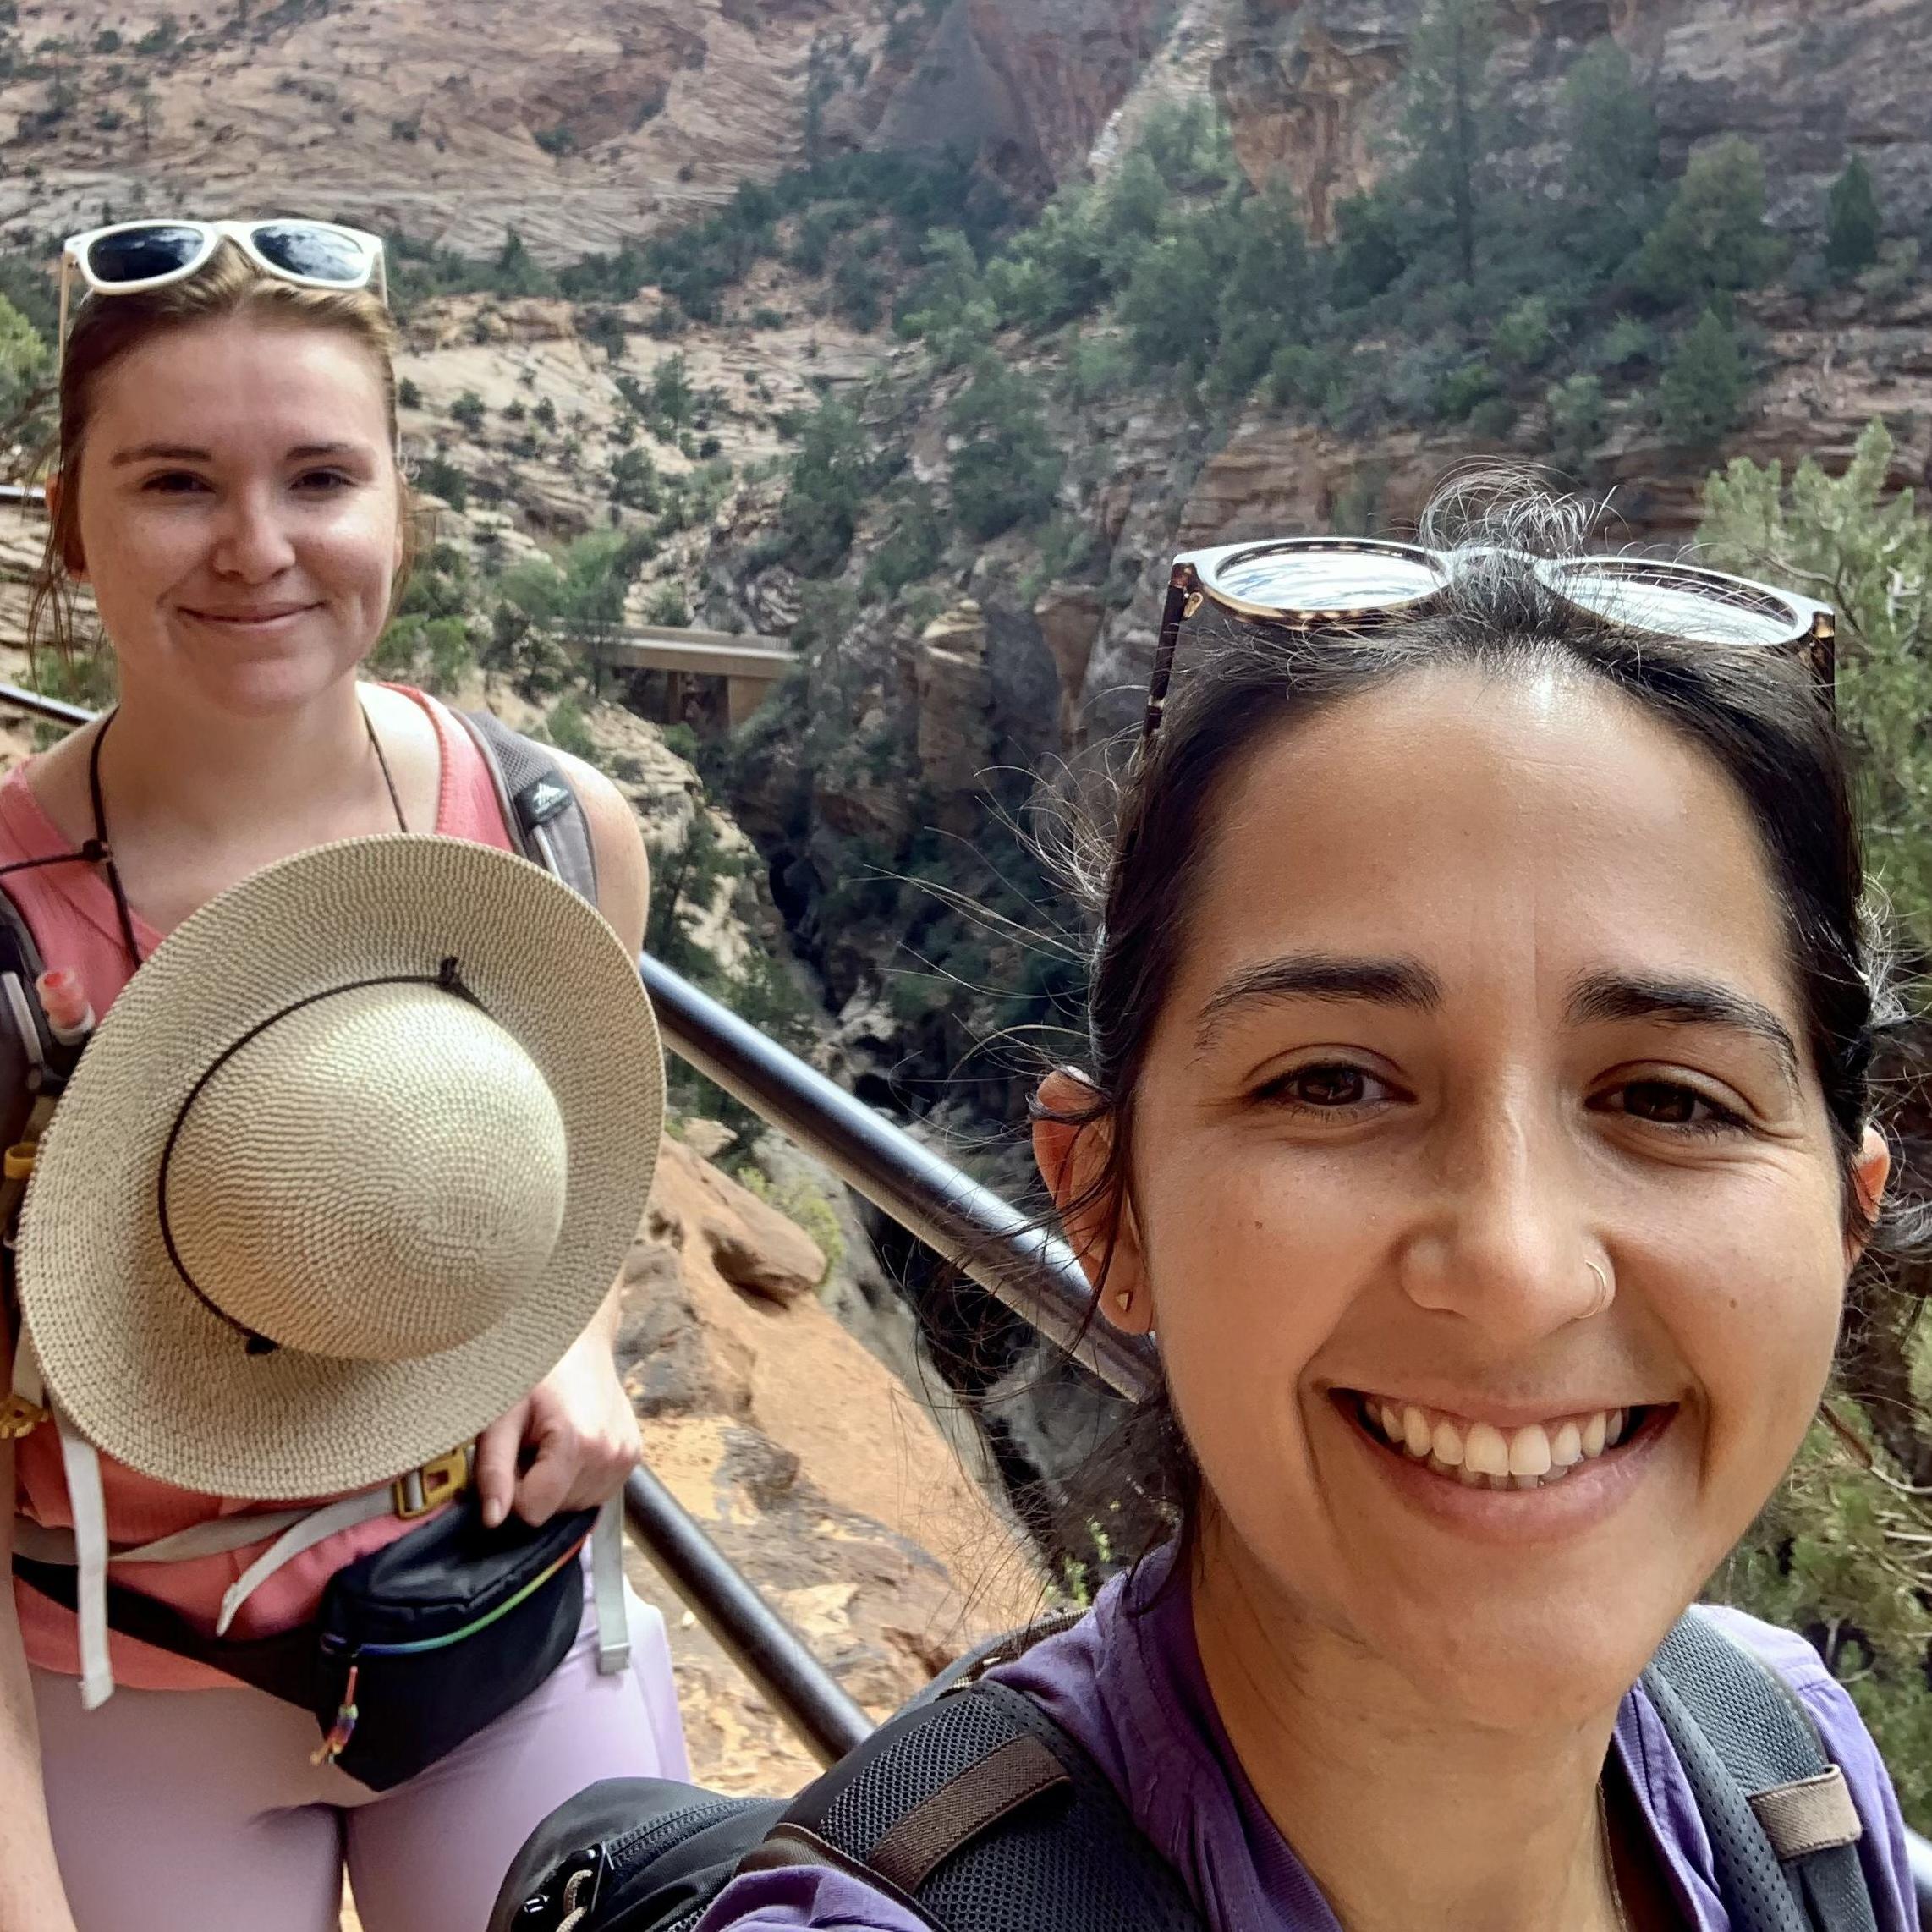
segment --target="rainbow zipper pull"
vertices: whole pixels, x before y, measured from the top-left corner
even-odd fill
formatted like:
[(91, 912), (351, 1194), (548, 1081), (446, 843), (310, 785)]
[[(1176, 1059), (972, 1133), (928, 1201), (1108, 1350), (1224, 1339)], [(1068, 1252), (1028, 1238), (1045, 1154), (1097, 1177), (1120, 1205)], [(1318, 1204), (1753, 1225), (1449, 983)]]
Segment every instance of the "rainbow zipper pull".
[(360, 1666), (353, 1662), (349, 1667), (342, 1700), (331, 1729), (321, 1743), (311, 1755), (311, 1764), (317, 1766), (333, 1762), (348, 1746), (355, 1729), (359, 1714), (354, 1700)]

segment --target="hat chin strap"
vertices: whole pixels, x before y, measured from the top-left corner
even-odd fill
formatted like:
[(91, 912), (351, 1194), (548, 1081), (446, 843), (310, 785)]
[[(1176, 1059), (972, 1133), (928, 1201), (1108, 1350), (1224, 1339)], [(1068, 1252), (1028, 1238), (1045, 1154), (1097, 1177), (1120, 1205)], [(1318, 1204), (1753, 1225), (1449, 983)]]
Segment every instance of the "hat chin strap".
[(105, 1702), (113, 1691), (107, 1613), (107, 1573), (108, 1553), (104, 1497), (96, 1451), (77, 1430), (60, 1403), (48, 1397), (30, 1333), (23, 1321), (15, 1347), (12, 1386), (14, 1396), (51, 1412), (58, 1434), (65, 1480), (73, 1519), (78, 1593), (78, 1625), (82, 1708), (91, 1710)]

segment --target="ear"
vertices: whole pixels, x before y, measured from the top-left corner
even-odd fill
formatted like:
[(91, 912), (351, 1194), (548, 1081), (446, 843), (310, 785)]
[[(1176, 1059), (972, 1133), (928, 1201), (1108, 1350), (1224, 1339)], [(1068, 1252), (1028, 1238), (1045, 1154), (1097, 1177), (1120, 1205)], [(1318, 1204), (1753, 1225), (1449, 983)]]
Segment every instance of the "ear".
[(1124, 1188), (1124, 1178), (1109, 1176), (1113, 1149), (1111, 1118), (1099, 1109), (1099, 1097), (1091, 1083), (1075, 1071), (1062, 1068), (1043, 1079), (1034, 1100), (1032, 1136), (1035, 1162), (1061, 1215), (1062, 1229), (1090, 1285), (1103, 1292), (1099, 1310), (1111, 1325), (1128, 1333), (1145, 1334), (1156, 1325), (1131, 1200), (1116, 1191)]
[[(1861, 1211), (1861, 1218), (1869, 1224), (1877, 1219), (1891, 1166), (1891, 1156), (1888, 1142), (1875, 1126), (1866, 1126), (1860, 1148), (1852, 1165), (1852, 1182)], [(1854, 1238), (1847, 1241), (1847, 1267), (1855, 1265), (1865, 1249), (1865, 1240)]]
[[(64, 478), (57, 471), (49, 476), (45, 486), (47, 511), (51, 524), (58, 524), (65, 494)], [(85, 581), (87, 576), (85, 557), (80, 549), (77, 531), (73, 541), (63, 547), (61, 562), (68, 575), (76, 581)]]

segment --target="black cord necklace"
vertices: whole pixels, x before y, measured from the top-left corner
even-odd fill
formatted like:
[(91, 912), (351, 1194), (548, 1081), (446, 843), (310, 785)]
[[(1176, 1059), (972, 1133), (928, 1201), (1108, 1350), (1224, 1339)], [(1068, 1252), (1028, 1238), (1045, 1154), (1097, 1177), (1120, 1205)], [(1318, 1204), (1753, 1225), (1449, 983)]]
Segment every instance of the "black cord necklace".
[[(113, 897), (123, 941), (131, 963), (138, 969), (143, 959), (134, 930), (133, 917), (107, 834), (100, 770), (101, 746), (118, 709), (108, 711), (94, 735), (89, 752), (89, 788), (93, 821), (93, 836), (78, 853), (67, 856), (101, 864)], [(360, 705), (370, 744), (386, 787), (399, 830), (406, 834), (409, 829), (391, 770), (366, 709)], [(45, 859), (28, 864), (58, 863), (58, 859)]]

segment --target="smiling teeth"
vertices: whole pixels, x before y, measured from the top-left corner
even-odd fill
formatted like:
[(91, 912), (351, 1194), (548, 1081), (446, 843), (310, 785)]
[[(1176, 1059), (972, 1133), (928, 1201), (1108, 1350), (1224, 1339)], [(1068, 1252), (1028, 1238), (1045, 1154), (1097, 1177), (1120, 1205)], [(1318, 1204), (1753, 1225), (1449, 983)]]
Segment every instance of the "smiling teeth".
[(1518, 1490), (1547, 1486), (1616, 1445), (1629, 1430), (1631, 1412), (1622, 1408), (1598, 1411), (1505, 1431), (1486, 1422), (1470, 1423), (1411, 1404), (1398, 1404), (1364, 1397), (1358, 1406), (1364, 1420), (1391, 1445), (1444, 1477), (1453, 1477), (1465, 1486)]

